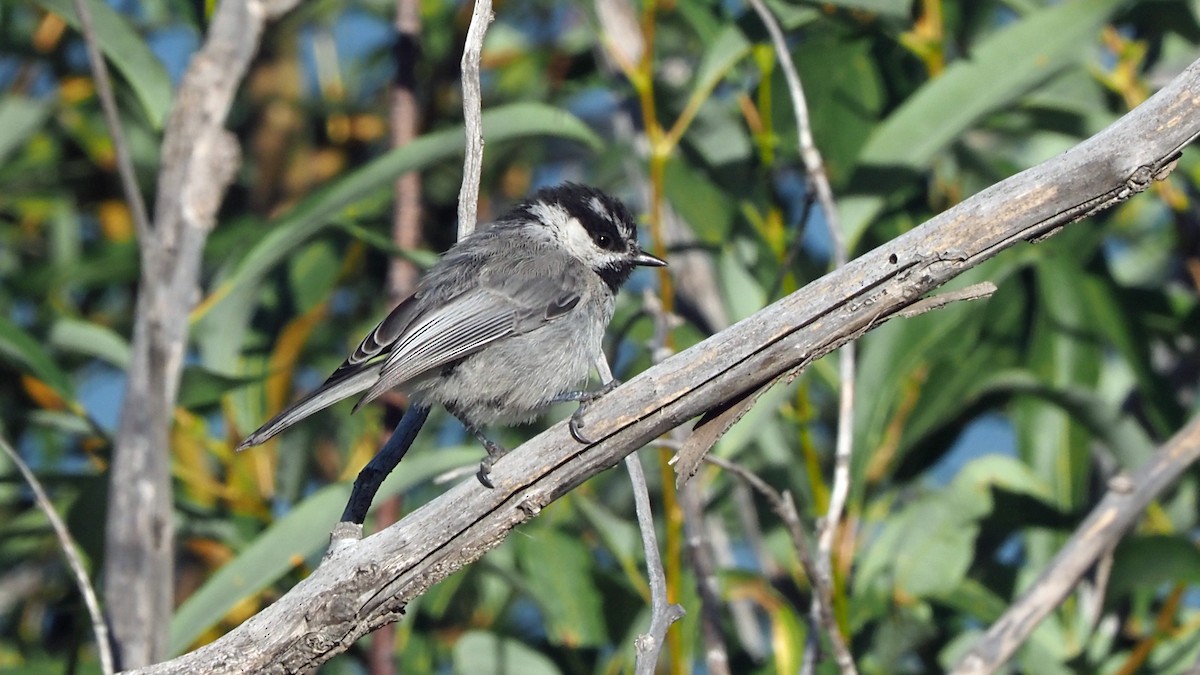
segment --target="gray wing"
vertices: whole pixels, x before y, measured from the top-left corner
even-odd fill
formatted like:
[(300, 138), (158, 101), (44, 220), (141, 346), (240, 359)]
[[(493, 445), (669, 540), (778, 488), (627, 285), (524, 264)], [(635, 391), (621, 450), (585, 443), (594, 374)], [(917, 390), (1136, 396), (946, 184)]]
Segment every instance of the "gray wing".
[(369, 389), (378, 378), (383, 364), (378, 360), (373, 360), (394, 343), (405, 328), (420, 311), (421, 303), (415, 293), (404, 300), (362, 340), (355, 350), (324, 383), (295, 403), (285, 409), (245, 438), (237, 447), (238, 451), (264, 443), (301, 420), (342, 400), (351, 397)]
[(354, 351), (328, 378), (323, 385), (328, 385), (362, 370), (363, 366), (382, 354), (385, 350), (392, 347), (416, 317), (422, 313), (422, 307), (428, 303), (421, 303), (422, 298), (419, 293), (410, 295), (393, 309), (386, 318), (364, 337)]
[(277, 415), (242, 441), (239, 451), (265, 442), (303, 419), (342, 400), (366, 391), (354, 410), (397, 386), (465, 356), (498, 339), (530, 331), (565, 314), (582, 299), (577, 285), (564, 275), (527, 276), (484, 270), (479, 283), (438, 305), (419, 294), (411, 296), (400, 304), (362, 340), (351, 355), (321, 386)]
[(477, 287), (464, 292), (442, 305), (412, 319), (391, 346), (378, 378), (359, 402), (359, 407), (395, 387), (462, 358), (500, 339), (532, 331), (566, 314), (581, 301), (580, 282), (572, 281), (566, 274), (550, 275), (523, 275), (512, 270), (485, 270)]

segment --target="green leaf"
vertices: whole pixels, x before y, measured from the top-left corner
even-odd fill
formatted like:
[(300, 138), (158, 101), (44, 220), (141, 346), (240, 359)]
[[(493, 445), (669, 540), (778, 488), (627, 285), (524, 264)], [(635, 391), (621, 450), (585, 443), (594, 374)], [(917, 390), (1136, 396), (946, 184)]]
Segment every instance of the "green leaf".
[[(819, 9), (809, 6), (802, 6), (789, 0), (766, 0), (766, 4), (783, 30), (791, 30), (803, 27), (822, 18), (823, 12)], [(899, 0), (905, 2), (910, 0)]]
[[(952, 63), (941, 76), (922, 87), (875, 130), (859, 157), (856, 179), (867, 189), (867, 181), (878, 181), (880, 172), (896, 173), (908, 169), (919, 173), (927, 168), (934, 157), (986, 115), (1009, 104), (1092, 49), (1097, 30), (1125, 0), (1076, 0), (1049, 6), (986, 38), (964, 58)], [(885, 196), (874, 191), (843, 198), (840, 207), (849, 248), (853, 247), (885, 203)]]
[[(458, 156), (463, 152), (464, 136), (461, 127), (424, 135), (403, 147), (391, 151), (313, 194), (269, 226), (269, 231), (233, 268), (212, 294), (197, 331), (206, 362), (211, 367), (223, 370), (234, 368), (245, 328), (256, 301), (261, 280), (304, 242), (342, 216), (354, 216), (355, 203), (381, 189), (388, 189), (395, 178), (406, 172), (423, 169)], [(582, 121), (560, 109), (537, 103), (516, 103), (489, 110), (483, 116), (485, 140), (490, 143), (536, 136), (554, 136), (576, 140), (597, 149), (602, 143)]]
[(730, 312), (730, 322), (736, 322), (747, 317), (766, 305), (766, 292), (749, 270), (753, 267), (748, 267), (734, 250), (727, 248), (719, 254), (718, 265), (722, 290), (725, 296), (725, 303)]
[[(1072, 420), (1085, 428), (1094, 441), (1104, 444), (1121, 462), (1124, 467), (1133, 469), (1140, 466), (1151, 458), (1155, 452), (1156, 444), (1136, 418), (1121, 409), (1119, 405), (1104, 400), (1085, 387), (1056, 387), (1047, 385), (1028, 372), (1022, 371), (1005, 371), (992, 376), (986, 384), (986, 393), (1002, 393), (1010, 396), (1023, 395), (1034, 397), (1055, 406)], [(1035, 426), (1035, 431), (1046, 431)]]
[[(810, 109), (810, 127), (835, 190), (848, 182), (865, 143), (877, 126), (886, 101), (886, 87), (873, 53), (878, 44), (870, 38), (850, 39), (839, 36), (815, 36), (801, 42), (792, 50), (792, 59), (801, 78)], [(798, 131), (783, 69), (776, 66), (772, 75), (771, 115), (780, 150), (787, 156), (797, 157)]]
[(327, 298), (336, 285), (339, 268), (338, 256), (330, 242), (322, 240), (306, 246), (289, 261), (288, 271), (291, 290), (299, 314), (307, 312)]
[(66, 400), (73, 400), (71, 381), (66, 373), (61, 370), (39, 340), (26, 332), (3, 316), (0, 316), (0, 358), (36, 377), (51, 387)]
[[(337, 521), (350, 494), (351, 484), (343, 483), (323, 487), (270, 526), (233, 560), (220, 569), (180, 606), (170, 623), (170, 654), (180, 654), (204, 632), (223, 618), (239, 602), (273, 584), (300, 562), (316, 554), (329, 544), (329, 532)], [(450, 469), (478, 459), (478, 448), (471, 446), (412, 454), (382, 485), (376, 499), (377, 503)]]
[(263, 380), (260, 376), (242, 377), (232, 377), (211, 371), (199, 366), (186, 366), (182, 374), (177, 405), (192, 410), (218, 405), (225, 394), (234, 389)]
[(1194, 586), (1200, 583), (1200, 552), (1187, 536), (1168, 536), (1156, 535), (1126, 538), (1119, 545), (1114, 556), (1110, 587), (1106, 602), (1109, 606), (1124, 602), (1128, 594), (1138, 589), (1157, 597), (1164, 585), (1185, 584)]
[(632, 583), (646, 588), (647, 582), (638, 565), (641, 558), (641, 544), (638, 528), (627, 520), (620, 518), (605, 506), (581, 492), (572, 493), (572, 502), (578, 508), (580, 513), (599, 535), (605, 546), (618, 562)]
[(127, 340), (108, 327), (82, 320), (64, 317), (57, 320), (51, 329), (49, 337), (49, 344), (56, 349), (97, 358), (123, 370), (128, 368), (131, 358), (131, 348)]
[(946, 493), (922, 500), (907, 509), (900, 521), (903, 533), (899, 538), (899, 544), (893, 551), (895, 558), (893, 571), (897, 588), (914, 597), (936, 596), (950, 593), (962, 583), (973, 559), (975, 539), (978, 532), (978, 524), (958, 507), (962, 506), (959, 500), (946, 498)]
[(726, 193), (695, 168), (675, 157), (667, 162), (664, 179), (664, 189), (671, 205), (704, 243), (715, 244), (723, 241), (728, 237), (734, 214), (733, 202)]
[(581, 540), (548, 527), (516, 539), (519, 562), (530, 590), (543, 612), (549, 641), (573, 648), (603, 645), (608, 640), (603, 620), (603, 602), (598, 588), (587, 580), (593, 579), (593, 555)]
[(855, 595), (868, 595), (879, 591), (881, 586), (888, 586), (888, 597), (897, 590), (914, 598), (935, 597), (951, 597), (961, 590), (973, 560), (980, 519), (990, 515), (994, 507), (991, 489), (998, 487), (1042, 498), (1050, 494), (1049, 486), (1021, 462), (1009, 457), (988, 455), (967, 463), (948, 488), (921, 496), (894, 515), (882, 521), (879, 534), (860, 559)]
[(867, 12), (899, 18), (906, 19), (911, 16), (911, 10), (912, 0), (822, 0), (822, 4), (857, 11)]
[(1002, 455), (993, 454), (983, 456), (968, 462), (954, 478), (949, 489), (956, 491), (960, 499), (973, 502), (977, 500), (984, 507), (977, 513), (980, 517), (988, 514), (991, 509), (991, 488), (997, 487), (1014, 494), (1022, 494), (1047, 501), (1052, 497), (1049, 485), (1032, 471), (1029, 466), (1012, 457)]
[[(87, 0), (100, 49), (122, 75), (134, 92), (142, 106), (149, 121), (155, 129), (161, 129), (173, 99), (173, 93), (170, 79), (161, 63), (149, 48), (140, 34), (117, 12), (102, 0)], [(81, 29), (73, 0), (34, 0), (43, 8), (60, 16), (77, 31)]]
[(706, 49), (696, 73), (695, 82), (687, 106), (700, 105), (709, 95), (713, 89), (735, 64), (749, 53), (751, 45), (736, 24), (731, 23), (726, 25)]
[(41, 126), (53, 108), (52, 101), (36, 101), (21, 96), (7, 95), (0, 98), (0, 164), (4, 161), (10, 153), (28, 140), (30, 135)]
[(501, 638), (492, 633), (480, 631), (471, 631), (462, 636), (455, 644), (453, 654), (455, 675), (511, 675), (519, 673), (523, 675), (559, 675), (560, 671), (550, 659), (518, 640), (507, 638)]

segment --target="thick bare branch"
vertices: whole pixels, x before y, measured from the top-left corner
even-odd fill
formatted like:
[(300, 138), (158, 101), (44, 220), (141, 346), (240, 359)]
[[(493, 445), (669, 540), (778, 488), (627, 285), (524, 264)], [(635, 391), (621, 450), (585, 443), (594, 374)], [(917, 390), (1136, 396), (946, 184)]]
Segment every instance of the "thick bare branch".
[(187, 338), (188, 314), (196, 299), (202, 249), (224, 195), (238, 164), (238, 145), (223, 126), (237, 88), (257, 47), (266, 20), (294, 6), (296, 0), (223, 0), (214, 15), (205, 44), (193, 58), (180, 86), (165, 132), (153, 228), (139, 240), (142, 262), (129, 371), (111, 470), (106, 532), (105, 595), (121, 668), (155, 662), (166, 655), (168, 623), (173, 602), (173, 565), (174, 547), (168, 442)]
[(1200, 134), (1200, 65), (1197, 61), (1150, 100), (1102, 132), (1061, 155), (998, 184), (697, 345), (649, 369), (588, 408), (586, 427), (598, 441), (586, 445), (574, 441), (564, 421), (504, 457), (493, 466), (494, 490), (467, 479), (390, 528), (328, 558), (320, 568), (274, 604), (216, 642), (187, 655), (140, 672), (296, 672), (320, 664), (374, 628), (399, 619), (407, 602), (500, 543), (514, 527), (536, 515), (549, 503), (668, 430), (728, 400), (795, 371), (875, 327), (937, 286), (1019, 242), (1041, 240), (1063, 227), (1141, 192), (1169, 172), (1183, 147)]

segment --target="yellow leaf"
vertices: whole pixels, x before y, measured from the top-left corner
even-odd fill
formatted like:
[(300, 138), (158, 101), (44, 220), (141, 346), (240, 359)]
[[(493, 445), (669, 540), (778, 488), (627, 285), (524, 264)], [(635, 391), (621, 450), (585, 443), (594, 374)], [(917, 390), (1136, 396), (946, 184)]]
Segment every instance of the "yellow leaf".
[(98, 208), (98, 219), (102, 230), (106, 238), (113, 242), (122, 242), (129, 241), (133, 235), (133, 223), (131, 213), (123, 201), (110, 199), (102, 202)]
[(67, 409), (67, 403), (55, 389), (33, 376), (22, 374), (21, 381), (26, 393), (35, 403), (39, 408), (59, 411)]

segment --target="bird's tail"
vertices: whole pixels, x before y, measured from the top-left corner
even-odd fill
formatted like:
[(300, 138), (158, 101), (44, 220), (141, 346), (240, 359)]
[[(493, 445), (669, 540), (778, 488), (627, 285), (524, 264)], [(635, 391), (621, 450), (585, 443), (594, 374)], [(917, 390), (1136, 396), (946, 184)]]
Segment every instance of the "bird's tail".
[(237, 447), (237, 451), (262, 444), (303, 419), (344, 399), (369, 389), (378, 377), (382, 363), (368, 365), (353, 373), (333, 381), (328, 381), (296, 403), (284, 410), (245, 438)]

